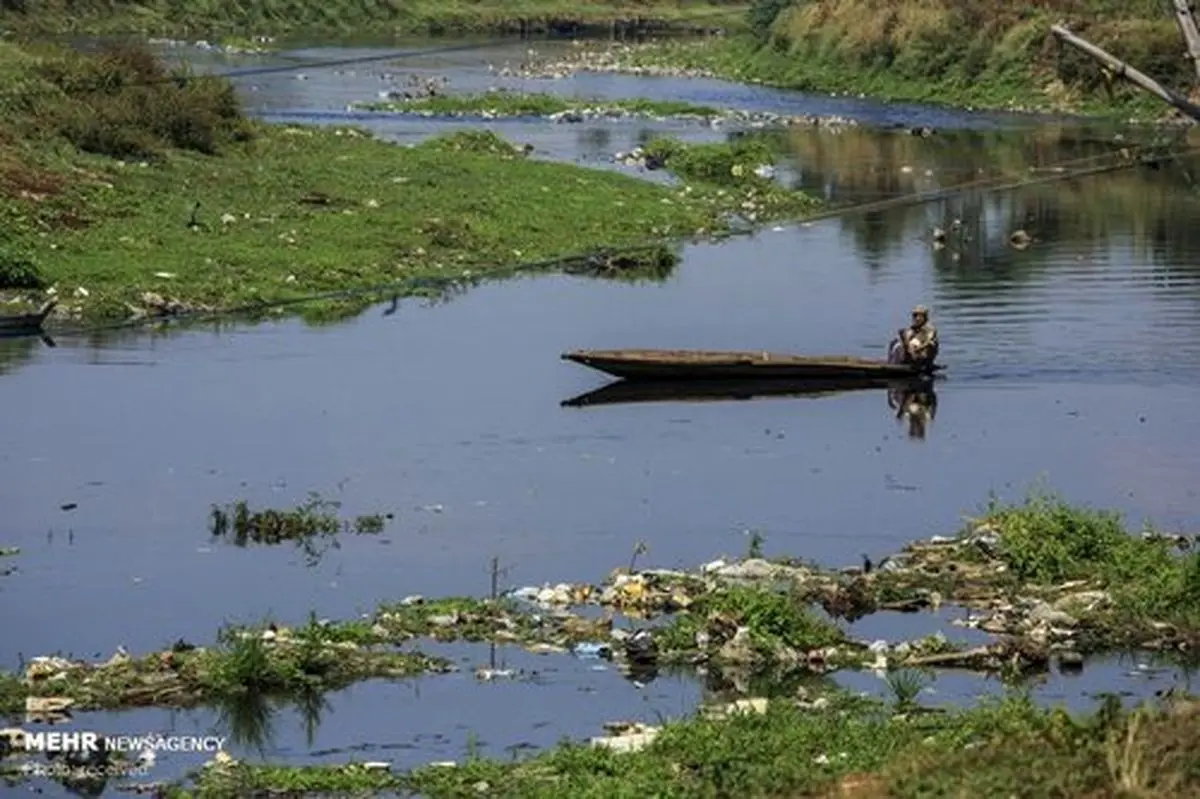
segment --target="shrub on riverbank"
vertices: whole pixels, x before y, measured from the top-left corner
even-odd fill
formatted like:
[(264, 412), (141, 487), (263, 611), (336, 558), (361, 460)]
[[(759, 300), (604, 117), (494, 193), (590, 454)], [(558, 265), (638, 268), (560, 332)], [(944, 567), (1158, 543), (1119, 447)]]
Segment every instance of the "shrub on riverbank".
[(229, 82), (195, 77), (183, 72), (171, 72), (153, 53), (136, 45), (113, 45), (91, 55), (60, 49), (27, 50), (0, 42), (0, 72), (13, 89), (0, 97), (0, 108), (12, 129), (8, 134), (30, 139), (64, 139), (82, 151), (116, 157), (157, 157), (172, 148), (214, 155), (228, 144), (250, 139), (252, 127), (242, 112), (235, 90)]

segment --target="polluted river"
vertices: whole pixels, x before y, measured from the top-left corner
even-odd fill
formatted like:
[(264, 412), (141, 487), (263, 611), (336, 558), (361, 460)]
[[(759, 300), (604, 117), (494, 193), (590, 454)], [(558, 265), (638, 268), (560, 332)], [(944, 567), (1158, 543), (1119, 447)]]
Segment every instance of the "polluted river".
[[(1014, 502), (1042, 482), (1076, 503), (1121, 511), (1129, 524), (1187, 533), (1199, 530), (1200, 230), (1189, 162), (992, 193), (971, 192), (801, 224), (778, 224), (721, 243), (685, 245), (680, 265), (658, 283), (626, 283), (548, 273), (483, 283), (440, 303), (408, 298), (323, 327), (291, 319), (66, 336), (0, 342), (0, 390), (11, 415), (0, 431), (0, 496), (6, 511), (0, 545), (19, 549), (0, 578), (3, 668), (17, 671), (36, 654), (96, 660), (163, 650), (179, 639), (206, 644), (223, 624), (355, 618), (408, 596), (487, 596), (490, 590), (599, 581), (628, 562), (684, 571), (755, 548), (839, 568), (881, 558), (918, 539), (953, 534), (993, 496)], [(429, 118), (350, 110), (352, 104), (377, 100), (392, 80), (445, 78), (450, 93), (502, 88), (594, 98), (676, 100), (758, 113), (835, 116), (857, 124), (793, 128), (779, 138), (787, 179), (829, 201), (864, 203), (952, 186), (1010, 170), (1044, 170), (1109, 149), (1118, 131), (1064, 119), (988, 114), (795, 93), (697, 78), (581, 73), (547, 81), (517, 70), (531, 47), (551, 56), (570, 43), (519, 43), (326, 69), (318, 62), (384, 53), (387, 48), (313, 46), (253, 57), (169, 46), (164, 53), (216, 71), (312, 63), (298, 70), (237, 78), (245, 108), (273, 123), (357, 125), (404, 144), (456, 127), (485, 127), (533, 148), (533, 156), (663, 178), (613, 161), (661, 132), (700, 142), (727, 136), (721, 128), (688, 121)], [(607, 660), (484, 644), (421, 644), (421, 651), (457, 662), (454, 673), (360, 682), (305, 706), (74, 713), (71, 726), (108, 732), (229, 735), (229, 755), (286, 765), (368, 759), (403, 768), (463, 757), (468, 748), (497, 758), (596, 734), (614, 718), (654, 723), (692, 713), (706, 693), (726, 689), (685, 668), (631, 678)], [(758, 350), (879, 357), (917, 302), (930, 306), (948, 375), (919, 398), (878, 390), (721, 402), (646, 402), (576, 407), (566, 401), (604, 386), (606, 377), (559, 359), (564, 350), (632, 347)], [(383, 514), (384, 529), (306, 551), (292, 544), (239, 546), (210, 533), (213, 506), (295, 507), (315, 495), (340, 504), (340, 515)], [(1139, 653), (1090, 660), (1080, 673), (1047, 673), (1033, 687), (1038, 700), (1084, 709), (1103, 691), (1142, 697), (1189, 680), (1186, 668)], [(951, 625), (955, 608), (931, 614), (876, 613), (844, 627), (861, 639), (907, 640), (938, 632), (972, 646), (987, 634)], [(1004, 689), (994, 678), (948, 671), (927, 686), (923, 702), (950, 705)], [(160, 754), (153, 779), (170, 780), (207, 759), (206, 753)], [(820, 676), (875, 695), (889, 686), (868, 670)]]

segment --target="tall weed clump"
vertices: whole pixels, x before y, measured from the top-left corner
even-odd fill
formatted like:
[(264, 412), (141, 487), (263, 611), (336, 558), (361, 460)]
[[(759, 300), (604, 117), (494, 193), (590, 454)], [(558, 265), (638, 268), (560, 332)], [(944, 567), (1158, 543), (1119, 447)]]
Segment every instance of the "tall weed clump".
[(253, 128), (244, 114), (232, 85), (225, 79), (190, 74), (185, 70), (172, 70), (141, 44), (119, 43), (93, 53), (48, 49), (31, 52), (7, 44), (0, 48), (0, 74), (13, 90), (0, 100), (0, 110), (18, 134), (35, 139), (62, 138), (81, 151), (120, 158), (156, 158), (173, 149), (216, 155), (229, 144), (250, 139)]

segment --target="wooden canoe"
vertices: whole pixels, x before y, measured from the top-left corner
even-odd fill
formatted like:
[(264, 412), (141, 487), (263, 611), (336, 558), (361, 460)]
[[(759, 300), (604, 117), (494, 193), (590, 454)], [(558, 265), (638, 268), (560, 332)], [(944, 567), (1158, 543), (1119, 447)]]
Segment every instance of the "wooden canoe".
[(889, 377), (789, 380), (690, 380), (686, 381), (620, 380), (561, 402), (562, 407), (585, 407), (621, 404), (665, 402), (703, 402), (735, 400), (740, 401), (769, 397), (780, 398), (816, 398), (862, 390), (900, 389), (929, 390), (929, 379), (920, 376), (900, 378)]
[[(562, 358), (623, 379), (664, 381), (769, 379), (793, 380), (880, 377), (911, 377), (923, 374), (916, 367), (879, 360), (842, 356), (803, 356), (765, 352), (731, 352), (684, 350), (581, 350), (562, 354)], [(925, 371), (930, 374), (942, 370), (940, 365)]]
[(40, 333), (45, 320), (57, 305), (57, 300), (51, 300), (46, 303), (35, 313), (20, 315), (0, 316), (0, 336), (12, 336), (36, 334)]

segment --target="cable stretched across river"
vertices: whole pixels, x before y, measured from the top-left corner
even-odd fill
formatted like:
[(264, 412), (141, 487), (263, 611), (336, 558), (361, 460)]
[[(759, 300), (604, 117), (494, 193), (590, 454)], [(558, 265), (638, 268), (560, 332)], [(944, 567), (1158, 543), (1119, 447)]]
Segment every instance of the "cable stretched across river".
[[(168, 323), (192, 322), (261, 313), (307, 303), (368, 297), (410, 297), (423, 290), (442, 292), (503, 278), (601, 264), (607, 259), (695, 241), (689, 237), (670, 239), (657, 238), (615, 247), (598, 247), (572, 254), (509, 265), (483, 264), (462, 264), (461, 268), (474, 276), (419, 277), (353, 289), (337, 290), (219, 310), (187, 311), (167, 316), (149, 316), (119, 322), (54, 331), (56, 335), (75, 336)], [(930, 192), (915, 192), (883, 200), (845, 206), (791, 220), (795, 224), (816, 222), (931, 202), (974, 191), (989, 193), (1010, 191), (1033, 186), (1099, 175), (1200, 153), (1198, 145), (1181, 150), (1143, 156), (1138, 154), (1139, 147), (1133, 146), (1117, 151), (1060, 162), (1041, 168), (1056, 170), (1052, 175), (1002, 182), (1002, 178), (985, 178)], [(783, 224), (790, 220), (774, 219), (767, 223), (723, 232), (709, 238), (716, 241), (759, 233), (769, 224)], [(1108, 159), (1111, 163), (1094, 163)]]

